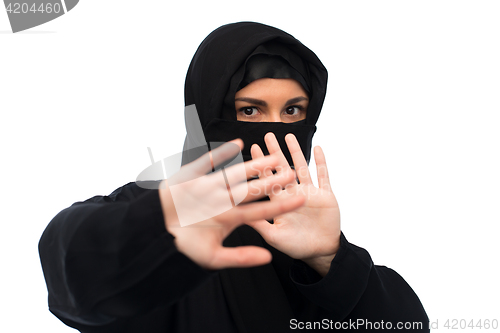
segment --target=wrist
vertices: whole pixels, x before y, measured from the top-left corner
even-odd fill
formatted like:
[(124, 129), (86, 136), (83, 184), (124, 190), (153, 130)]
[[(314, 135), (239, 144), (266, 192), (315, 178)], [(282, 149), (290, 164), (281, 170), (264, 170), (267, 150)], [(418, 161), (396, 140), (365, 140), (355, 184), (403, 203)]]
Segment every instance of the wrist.
[(326, 276), (330, 268), (332, 260), (333, 260), (336, 254), (335, 252), (334, 254), (305, 259), (301, 260), (323, 277)]

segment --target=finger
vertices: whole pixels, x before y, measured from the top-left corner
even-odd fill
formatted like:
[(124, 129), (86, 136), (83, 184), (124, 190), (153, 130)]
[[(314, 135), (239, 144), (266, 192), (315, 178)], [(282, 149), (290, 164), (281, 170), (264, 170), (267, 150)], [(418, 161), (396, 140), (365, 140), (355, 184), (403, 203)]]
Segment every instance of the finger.
[(279, 172), (291, 168), (281, 149), (274, 133), (270, 132), (269, 132), (264, 137), (267, 148), (270, 154), (275, 154), (279, 159), (279, 165), (281, 167), (276, 170)]
[(258, 221), (253, 221), (245, 223), (247, 224), (256, 230), (266, 241), (266, 242), (270, 243), (269, 241), (271, 233), (274, 231), (275, 225), (271, 224), (266, 220), (256, 220)]
[(264, 155), (263, 151), (261, 150), (259, 145), (257, 144), (253, 144), (251, 147), (251, 155), (252, 159), (256, 159), (260, 157), (263, 157)]
[(203, 175), (208, 173), (212, 171), (214, 167), (231, 158), (237, 155), (239, 151), (243, 148), (243, 143), (241, 139), (237, 139), (225, 143), (221, 146), (203, 155), (194, 161), (188, 164), (184, 170), (187, 174), (198, 175)]
[(267, 250), (261, 247), (255, 246), (241, 246), (237, 247), (231, 248), (222, 247), (214, 253), (214, 256), (211, 263), (208, 268), (211, 269), (233, 268), (244, 267), (249, 267), (262, 265), (270, 263), (272, 259), (271, 253)]
[(279, 160), (277, 156), (271, 155), (263, 156), (256, 159), (241, 163), (236, 164), (224, 169), (227, 179), (229, 184), (237, 184), (243, 182), (245, 182), (249, 179), (256, 178), (261, 175), (268, 171), (272, 176), (272, 171), (278, 166)]
[(328, 171), (326, 163), (326, 159), (324, 154), (320, 146), (316, 146), (314, 149), (314, 154), (317, 171), (318, 180), (318, 184), (321, 189), (327, 190), (331, 192), (331, 188)]
[(237, 139), (225, 143), (219, 147), (210, 151), (211, 155), (213, 159), (213, 164), (215, 168), (224, 162), (235, 157), (240, 152), (243, 147), (243, 142), (241, 139)]
[(298, 178), (301, 184), (313, 184), (307, 163), (300, 146), (296, 138), (293, 134), (288, 134), (284, 137), (291, 155)]
[[(259, 145), (255, 144), (254, 143), (251, 147), (251, 153), (252, 159), (257, 159), (261, 157), (264, 157), (264, 154), (262, 150)], [(263, 173), (260, 174), (259, 177), (267, 177), (272, 175), (273, 174), (271, 169), (266, 169), (268, 170), (264, 170)]]
[(230, 188), (233, 198), (240, 198), (236, 203), (242, 202), (244, 203), (256, 200), (266, 196), (272, 197), (282, 191), (289, 183), (295, 183), (295, 174), (291, 169), (286, 172), (279, 173), (271, 176), (252, 180), (242, 184), (232, 185)]
[(217, 220), (221, 221), (225, 224), (230, 224), (234, 226), (257, 220), (266, 219), (266, 220), (274, 218), (276, 216), (292, 211), (303, 205), (305, 201), (305, 197), (301, 195), (294, 195), (285, 199), (287, 200), (280, 199), (272, 201), (261, 202), (245, 204), (246, 205), (239, 205), (217, 216)]

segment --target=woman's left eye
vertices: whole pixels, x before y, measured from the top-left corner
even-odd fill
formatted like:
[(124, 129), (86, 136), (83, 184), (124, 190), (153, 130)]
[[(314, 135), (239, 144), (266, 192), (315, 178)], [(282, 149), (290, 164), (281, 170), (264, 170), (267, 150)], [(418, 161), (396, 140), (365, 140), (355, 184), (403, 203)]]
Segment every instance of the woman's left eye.
[(285, 109), (285, 113), (288, 115), (298, 115), (302, 109), (300, 106), (290, 106)]

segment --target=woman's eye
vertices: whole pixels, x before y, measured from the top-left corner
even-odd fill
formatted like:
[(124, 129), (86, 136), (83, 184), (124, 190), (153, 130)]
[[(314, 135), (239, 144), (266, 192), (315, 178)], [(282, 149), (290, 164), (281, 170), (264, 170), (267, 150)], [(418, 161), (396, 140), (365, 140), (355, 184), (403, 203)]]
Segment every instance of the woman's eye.
[(285, 109), (285, 113), (288, 115), (298, 115), (302, 109), (301, 107), (297, 106), (290, 106)]
[(239, 110), (245, 114), (243, 115), (250, 116), (256, 115), (257, 111), (257, 108), (253, 107), (244, 107)]

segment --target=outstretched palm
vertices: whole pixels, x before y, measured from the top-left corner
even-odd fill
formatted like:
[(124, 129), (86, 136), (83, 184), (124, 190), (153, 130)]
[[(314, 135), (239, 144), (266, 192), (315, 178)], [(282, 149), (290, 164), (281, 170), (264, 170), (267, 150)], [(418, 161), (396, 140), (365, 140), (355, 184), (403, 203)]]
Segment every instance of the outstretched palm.
[[(324, 155), (320, 147), (315, 147), (314, 154), (317, 167), (318, 181), (319, 188), (313, 184), (306, 161), (295, 136), (288, 134), (285, 139), (293, 160), (298, 180), (287, 184), (284, 190), (273, 191), (269, 196), (271, 200), (281, 200), (294, 197), (298, 194), (306, 196), (306, 201), (304, 205), (293, 211), (280, 215), (274, 219), (274, 224), (270, 224), (264, 220), (248, 223), (257, 230), (269, 244), (293, 258), (305, 260), (321, 257), (334, 255), (338, 250), (340, 239), (340, 214), (337, 201), (331, 189)], [(290, 167), (281, 150), (274, 134), (268, 133), (265, 138), (266, 143), (269, 153), (279, 156), (280, 164), (279, 172), (285, 172)], [(263, 157), (263, 151), (255, 144), (251, 150), (253, 159)], [(268, 170), (261, 174), (261, 178), (272, 176), (272, 172)]]

